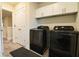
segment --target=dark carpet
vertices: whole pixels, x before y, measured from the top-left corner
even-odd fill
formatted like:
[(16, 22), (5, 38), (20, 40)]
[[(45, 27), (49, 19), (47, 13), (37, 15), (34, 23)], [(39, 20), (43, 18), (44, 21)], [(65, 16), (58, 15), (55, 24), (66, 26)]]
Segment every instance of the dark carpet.
[(40, 57), (40, 56), (31, 51), (26, 49), (23, 47), (20, 48), (15, 50), (9, 53), (14, 57)]

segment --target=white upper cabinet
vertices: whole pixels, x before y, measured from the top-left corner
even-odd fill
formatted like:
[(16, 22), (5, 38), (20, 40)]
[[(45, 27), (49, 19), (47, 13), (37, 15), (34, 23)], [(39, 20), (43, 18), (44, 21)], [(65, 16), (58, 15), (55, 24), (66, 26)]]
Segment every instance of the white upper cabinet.
[(70, 13), (74, 13), (78, 11), (78, 5), (77, 7), (78, 3), (72, 2), (63, 2), (61, 3), (56, 3), (46, 6), (40, 8), (36, 10), (36, 18), (40, 18), (50, 16), (58, 15)]
[(59, 5), (63, 7), (61, 7), (62, 9), (62, 13), (71, 13), (79, 11), (78, 10), (78, 3), (74, 2), (76, 3), (72, 2), (65, 2), (67, 3), (63, 2), (65, 3), (58, 3), (61, 4)]
[(43, 16), (43, 8), (40, 8), (36, 10), (36, 18), (44, 17)]

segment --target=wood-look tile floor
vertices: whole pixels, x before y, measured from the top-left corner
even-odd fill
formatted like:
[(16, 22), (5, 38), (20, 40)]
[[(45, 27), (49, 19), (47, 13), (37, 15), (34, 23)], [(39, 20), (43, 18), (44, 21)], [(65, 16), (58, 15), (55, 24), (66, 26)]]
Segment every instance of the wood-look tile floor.
[[(6, 39), (5, 38), (3, 42), (4, 44), (4, 54), (3, 52), (4, 57), (12, 57), (10, 53), (10, 52), (15, 50), (23, 46), (19, 45), (21, 44), (14, 43), (10, 41), (9, 41)], [(48, 50), (46, 50), (44, 54), (43, 53), (42, 57), (48, 57)]]
[(12, 57), (10, 54), (10, 52), (19, 48), (22, 47), (22, 46), (16, 43), (14, 43), (10, 41), (9, 41), (6, 39), (3, 40), (4, 46), (4, 54), (3, 52), (4, 57)]

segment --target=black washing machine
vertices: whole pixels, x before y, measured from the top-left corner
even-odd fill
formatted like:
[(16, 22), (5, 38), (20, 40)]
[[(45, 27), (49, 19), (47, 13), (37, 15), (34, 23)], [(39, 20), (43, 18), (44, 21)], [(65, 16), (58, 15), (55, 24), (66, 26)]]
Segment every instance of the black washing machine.
[(53, 30), (50, 31), (50, 40), (49, 53), (49, 57), (75, 57), (77, 52), (77, 46), (78, 36), (78, 32), (74, 31), (74, 30), (73, 26), (55, 26)]
[(49, 28), (48, 26), (40, 26), (36, 28), (30, 30), (30, 49), (40, 54), (43, 54), (46, 49), (48, 48), (47, 45), (48, 34)]

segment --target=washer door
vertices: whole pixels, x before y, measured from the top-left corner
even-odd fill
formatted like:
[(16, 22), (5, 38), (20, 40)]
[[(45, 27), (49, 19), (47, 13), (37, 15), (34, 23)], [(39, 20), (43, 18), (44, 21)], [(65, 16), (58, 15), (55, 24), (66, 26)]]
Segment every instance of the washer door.
[(62, 53), (63, 54), (67, 54), (68, 56), (68, 54), (72, 56), (75, 56), (76, 42), (76, 35), (71, 33), (67, 33), (59, 32), (52, 32), (51, 34), (50, 47), (51, 50), (55, 50), (59, 52), (61, 54)]

